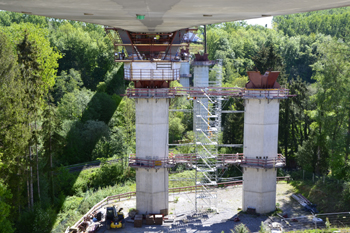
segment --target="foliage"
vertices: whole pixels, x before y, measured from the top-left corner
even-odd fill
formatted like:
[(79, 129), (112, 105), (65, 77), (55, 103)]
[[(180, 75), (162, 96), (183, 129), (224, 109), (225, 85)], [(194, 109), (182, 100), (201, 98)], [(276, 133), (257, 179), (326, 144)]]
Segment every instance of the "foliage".
[(90, 30), (78, 23), (70, 24), (72, 23), (65, 22), (59, 26), (54, 34), (52, 34), (51, 43), (64, 55), (62, 59), (59, 60), (59, 73), (73, 68), (81, 73), (81, 78), (85, 87), (92, 90), (96, 90), (97, 83), (102, 82), (109, 69), (110, 71), (114, 65), (113, 58), (113, 48), (108, 37), (104, 35), (102, 25), (100, 29)]
[(261, 223), (259, 233), (268, 233), (269, 231), (269, 230), (262, 221)]
[(21, 232), (45, 233), (50, 233), (50, 227), (53, 223), (55, 214), (53, 209), (50, 208), (44, 209), (38, 204), (36, 204), (32, 210), (27, 210), (23, 212), (20, 216), (16, 225), (18, 230), (16, 231)]
[(249, 233), (249, 229), (247, 228), (245, 224), (241, 223), (237, 225), (236, 225), (234, 229), (234, 232), (237, 233)]
[(60, 76), (57, 76), (55, 82), (56, 80), (55, 85), (52, 92), (53, 98), (54, 96), (55, 103), (59, 102), (66, 93), (71, 93), (75, 90), (79, 90), (82, 86), (83, 85), (79, 71), (77, 71), (72, 68), (73, 69), (70, 69), (68, 74), (66, 71), (62, 71)]
[(297, 35), (309, 35), (321, 33), (326, 35), (330, 35), (333, 37), (340, 38), (348, 41), (349, 37), (349, 30), (348, 26), (350, 17), (349, 16), (349, 7), (343, 7), (311, 12), (277, 16), (273, 17), (273, 21), (274, 27), (278, 30), (291, 37)]
[(14, 232), (14, 228), (13, 228), (11, 220), (9, 218), (11, 210), (11, 205), (8, 204), (12, 197), (10, 190), (8, 190), (6, 185), (1, 181), (0, 182), (0, 227), (0, 233), (10, 233)]
[[(13, 24), (9, 27), (4, 28), (2, 29), (9, 37), (14, 43), (14, 44), (27, 43), (27, 46), (33, 46), (31, 54), (23, 54), (30, 51), (23, 51), (21, 56), (35, 56), (31, 58), (34, 59), (37, 64), (36, 73), (33, 73), (33, 75), (38, 75), (42, 79), (41, 88), (44, 92), (48, 92), (49, 89), (53, 86), (55, 82), (55, 78), (58, 66), (57, 60), (61, 57), (60, 53), (54, 50), (50, 45), (47, 35), (50, 34), (48, 30), (39, 27), (30, 23), (23, 24)], [(23, 47), (26, 44), (22, 44)], [(25, 59), (25, 57), (19, 59)]]
[[(84, 194), (80, 197), (73, 196), (65, 199), (63, 205), (65, 211), (61, 211), (59, 214), (52, 231), (56, 233), (63, 232), (68, 226), (72, 226), (80, 218), (91, 208), (97, 203), (102, 200), (108, 196), (111, 196), (123, 193), (135, 191), (136, 189), (136, 184), (133, 182), (128, 182), (123, 185), (108, 186), (104, 188), (100, 188), (94, 191), (89, 190)], [(79, 206), (76, 208), (74, 207)]]

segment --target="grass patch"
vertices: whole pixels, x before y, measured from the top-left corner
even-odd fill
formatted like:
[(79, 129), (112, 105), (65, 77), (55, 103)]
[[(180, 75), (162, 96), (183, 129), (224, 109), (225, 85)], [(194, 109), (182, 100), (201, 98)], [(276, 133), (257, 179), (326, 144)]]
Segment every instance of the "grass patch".
[(291, 184), (295, 189), (297, 193), (300, 193), (308, 199), (313, 203), (317, 205), (317, 208), (320, 213), (329, 213), (336, 212), (349, 211), (350, 207), (350, 204), (344, 200), (343, 195), (343, 186), (342, 184), (322, 182), (321, 180), (315, 182), (309, 181), (292, 181)]

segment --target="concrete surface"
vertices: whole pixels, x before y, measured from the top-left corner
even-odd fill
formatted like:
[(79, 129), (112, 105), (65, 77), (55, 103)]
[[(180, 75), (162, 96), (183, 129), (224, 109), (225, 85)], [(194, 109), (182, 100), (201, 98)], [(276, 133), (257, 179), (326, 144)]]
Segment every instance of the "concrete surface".
[[(41, 15), (56, 18), (80, 21), (116, 27), (136, 32), (169, 32), (185, 28), (201, 25), (248, 19), (270, 16), (303, 12), (331, 8), (349, 6), (350, 0), (291, 0), (287, 1), (267, 0), (239, 0), (235, 1), (227, 0), (160, 0), (101, 0), (97, 1), (85, 0), (0, 0), (0, 9), (30, 14)], [(144, 20), (137, 20), (136, 14), (145, 15)]]
[[(279, 114), (279, 100), (257, 99), (246, 99), (245, 102), (244, 127), (244, 147), (243, 152), (245, 157), (253, 159), (257, 158), (262, 159), (267, 158), (272, 159), (277, 157), (278, 132)], [(243, 209), (245, 212), (249, 208), (255, 208), (257, 213), (267, 213), (273, 211), (275, 208), (276, 198), (276, 177), (277, 169), (273, 168), (268, 169), (244, 167), (243, 172), (243, 178), (244, 182), (243, 187)]]
[[(142, 228), (134, 228), (132, 223), (126, 223), (125, 229), (115, 229), (107, 230), (103, 226), (97, 233), (118, 233), (116, 232), (127, 233), (156, 232), (185, 232), (190, 233), (194, 232), (199, 233), (220, 233), (222, 230), (225, 233), (231, 233), (231, 230), (238, 224), (243, 223), (249, 228), (251, 232), (258, 232), (262, 221), (264, 222), (269, 221), (268, 215), (262, 215), (258, 216), (245, 214), (237, 209), (241, 207), (242, 199), (242, 186), (238, 187), (230, 187), (218, 189), (218, 214), (214, 213), (204, 212), (195, 216), (193, 203), (194, 197), (194, 193), (189, 193), (173, 194), (169, 195), (170, 205), (170, 211), (174, 217), (174, 222), (170, 223), (165, 223), (161, 226), (143, 224)], [(293, 188), (288, 184), (282, 183), (277, 185), (276, 200), (284, 214), (288, 214), (289, 217), (295, 217), (303, 215), (309, 215), (309, 213), (303, 211), (300, 205), (290, 197), (293, 193)], [(135, 207), (135, 198), (117, 203), (118, 207), (123, 207), (126, 218), (127, 216), (128, 209)], [(237, 216), (240, 218), (240, 222), (231, 221)], [(273, 221), (281, 221), (277, 219)]]
[(180, 71), (180, 84), (184, 87), (188, 87), (190, 86), (190, 82), (189, 77), (181, 77), (181, 75), (189, 75), (190, 73), (190, 64), (187, 60), (187, 62), (181, 62)]
[[(205, 98), (196, 98), (198, 99), (193, 101), (193, 127), (194, 133), (197, 130), (201, 130), (204, 132), (206, 132), (208, 128), (207, 123), (208, 123), (208, 119), (206, 119), (206, 116), (208, 116), (208, 100), (205, 96)], [(193, 72), (193, 77), (194, 87), (208, 87), (209, 85), (209, 66), (207, 65), (203, 65), (199, 66), (193, 66), (194, 71)], [(201, 116), (204, 117), (203, 119), (197, 116)]]
[(243, 188), (243, 210), (246, 211), (250, 207), (255, 208), (257, 213), (267, 213), (271, 212), (275, 210), (276, 202), (276, 177), (277, 173), (275, 169), (261, 169), (245, 167), (243, 170), (243, 181), (244, 179)]
[[(140, 99), (136, 100), (136, 157), (140, 159), (162, 160), (168, 158), (168, 141), (169, 119), (169, 99), (151, 99)], [(136, 173), (136, 207), (142, 214), (149, 213), (158, 213), (164, 209), (168, 209), (168, 172), (166, 168), (160, 168), (156, 169), (150, 168), (137, 168)]]
[(194, 87), (208, 87), (209, 85), (209, 66), (207, 65), (204, 65), (200, 66), (193, 66), (194, 83)]
[(279, 100), (255, 99), (246, 99), (245, 102), (244, 127), (244, 143), (243, 141), (244, 149), (243, 153), (245, 157), (250, 158), (256, 158), (256, 156), (266, 157), (267, 155), (269, 159), (277, 157), (278, 135), (279, 111)]

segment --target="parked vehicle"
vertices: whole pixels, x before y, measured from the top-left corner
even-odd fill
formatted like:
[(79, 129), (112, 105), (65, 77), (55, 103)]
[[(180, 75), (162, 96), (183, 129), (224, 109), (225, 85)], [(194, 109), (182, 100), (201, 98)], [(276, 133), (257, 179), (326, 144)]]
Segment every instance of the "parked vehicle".
[(123, 212), (120, 212), (124, 209), (122, 208), (121, 207), (118, 211), (117, 215), (117, 219), (114, 221), (112, 221), (110, 227), (113, 228), (124, 228), (125, 224), (125, 220)]
[(115, 206), (111, 206), (113, 207), (106, 207), (106, 216), (105, 221), (107, 229), (110, 229), (111, 225), (111, 223), (115, 221), (117, 218), (117, 214)]

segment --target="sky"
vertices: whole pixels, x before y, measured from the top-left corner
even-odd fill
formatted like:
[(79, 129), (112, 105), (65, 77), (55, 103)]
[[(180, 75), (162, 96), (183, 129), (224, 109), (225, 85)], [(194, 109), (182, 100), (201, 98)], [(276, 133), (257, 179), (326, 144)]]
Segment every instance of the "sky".
[(272, 28), (272, 18), (274, 17), (270, 16), (272, 17), (266, 17), (253, 19), (245, 20), (249, 24), (253, 25), (257, 24), (261, 25), (265, 27), (266, 23), (268, 28)]

